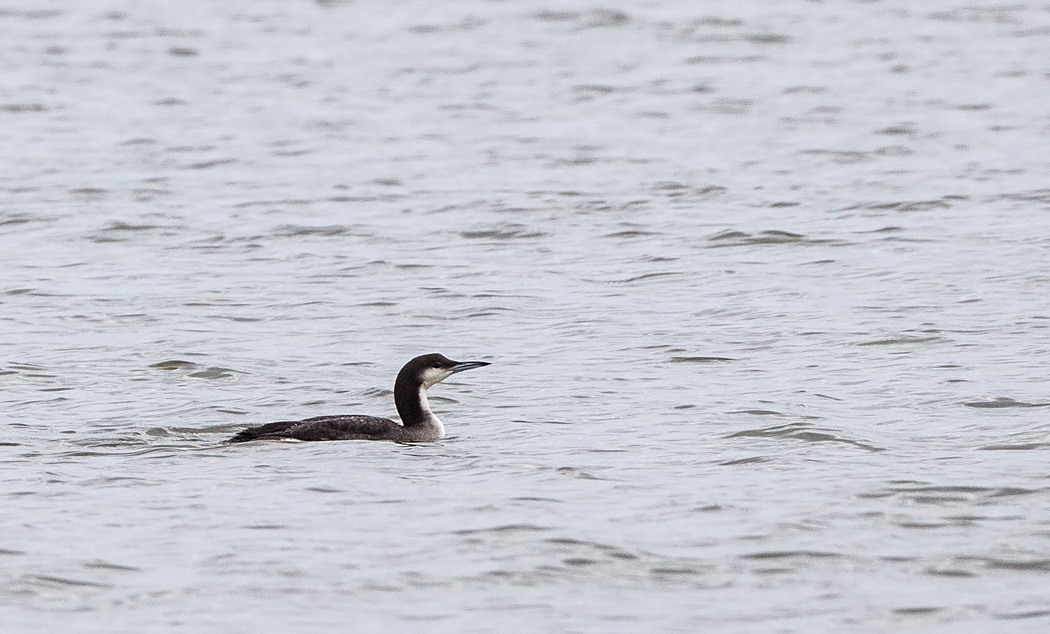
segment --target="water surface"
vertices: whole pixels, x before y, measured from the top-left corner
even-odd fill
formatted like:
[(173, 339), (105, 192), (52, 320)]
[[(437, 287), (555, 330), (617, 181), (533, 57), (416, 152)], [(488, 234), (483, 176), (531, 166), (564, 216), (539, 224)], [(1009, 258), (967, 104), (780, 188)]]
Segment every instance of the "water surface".
[[(69, 627), (98, 632), (408, 631), (969, 632), (1043, 631), (1050, 616), (1048, 358), (1050, 229), (1047, 8), (1037, 3), (802, 3), (657, 0), (610, 6), (473, 0), (446, 5), (422, 2), (12, 2), (0, 6), (0, 301), (0, 616), (9, 632)], [(403, 361), (430, 350), (494, 364), (433, 387), (430, 398), (451, 436), (429, 446), (354, 442), (220, 444), (244, 425), (337, 412), (392, 415), (391, 383)]]

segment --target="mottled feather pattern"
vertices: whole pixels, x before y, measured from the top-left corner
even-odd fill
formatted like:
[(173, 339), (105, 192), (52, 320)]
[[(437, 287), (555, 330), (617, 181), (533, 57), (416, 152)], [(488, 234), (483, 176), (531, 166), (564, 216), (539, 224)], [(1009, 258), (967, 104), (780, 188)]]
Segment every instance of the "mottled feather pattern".
[(335, 416), (320, 416), (298, 421), (282, 421), (245, 429), (234, 436), (229, 442), (243, 442), (259, 439), (291, 439), (307, 441), (387, 439), (403, 435), (406, 429), (391, 419), (362, 415), (337, 415)]

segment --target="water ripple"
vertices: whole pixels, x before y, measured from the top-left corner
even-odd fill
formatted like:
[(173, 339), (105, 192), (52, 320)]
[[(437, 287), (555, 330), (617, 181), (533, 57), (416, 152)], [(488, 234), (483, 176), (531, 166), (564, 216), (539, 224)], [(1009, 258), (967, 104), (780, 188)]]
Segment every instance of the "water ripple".
[[(741, 431), (730, 434), (725, 438), (761, 438), (798, 440), (813, 443), (839, 443), (853, 446), (867, 451), (876, 452), (884, 451), (885, 449), (862, 442), (843, 437), (834, 432), (823, 430), (806, 423), (789, 423), (787, 424)], [(768, 415), (781, 415), (774, 412), (748, 410), (741, 413)]]

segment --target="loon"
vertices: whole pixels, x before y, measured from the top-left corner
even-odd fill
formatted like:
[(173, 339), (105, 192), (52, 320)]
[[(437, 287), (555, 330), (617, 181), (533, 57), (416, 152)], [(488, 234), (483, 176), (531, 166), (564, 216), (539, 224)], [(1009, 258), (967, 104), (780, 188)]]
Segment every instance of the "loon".
[(383, 440), (399, 442), (423, 442), (439, 440), (445, 437), (445, 429), (442, 423), (430, 409), (426, 394), (428, 388), (459, 372), (490, 365), (486, 362), (476, 361), (459, 362), (451, 360), (440, 354), (434, 353), (415, 357), (400, 370), (394, 385), (394, 400), (402, 424), (386, 418), (361, 415), (320, 416), (297, 421), (281, 421), (243, 429), (225, 442), (237, 443), (255, 440), (290, 440), (313, 441), (351, 440)]

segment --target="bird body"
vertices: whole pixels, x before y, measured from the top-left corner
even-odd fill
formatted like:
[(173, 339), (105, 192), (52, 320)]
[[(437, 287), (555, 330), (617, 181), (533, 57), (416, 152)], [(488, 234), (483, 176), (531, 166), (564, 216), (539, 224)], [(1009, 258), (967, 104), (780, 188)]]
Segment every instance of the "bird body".
[(385, 418), (363, 415), (346, 415), (320, 416), (297, 421), (281, 421), (247, 428), (234, 435), (226, 442), (236, 443), (258, 440), (289, 440), (312, 441), (347, 440), (385, 440), (397, 442), (423, 442), (439, 440), (445, 436), (444, 425), (430, 409), (426, 394), (428, 388), (458, 372), (488, 365), (489, 363), (476, 361), (462, 362), (452, 361), (436, 352), (414, 358), (401, 369), (395, 382), (394, 391), (395, 404), (402, 423)]

